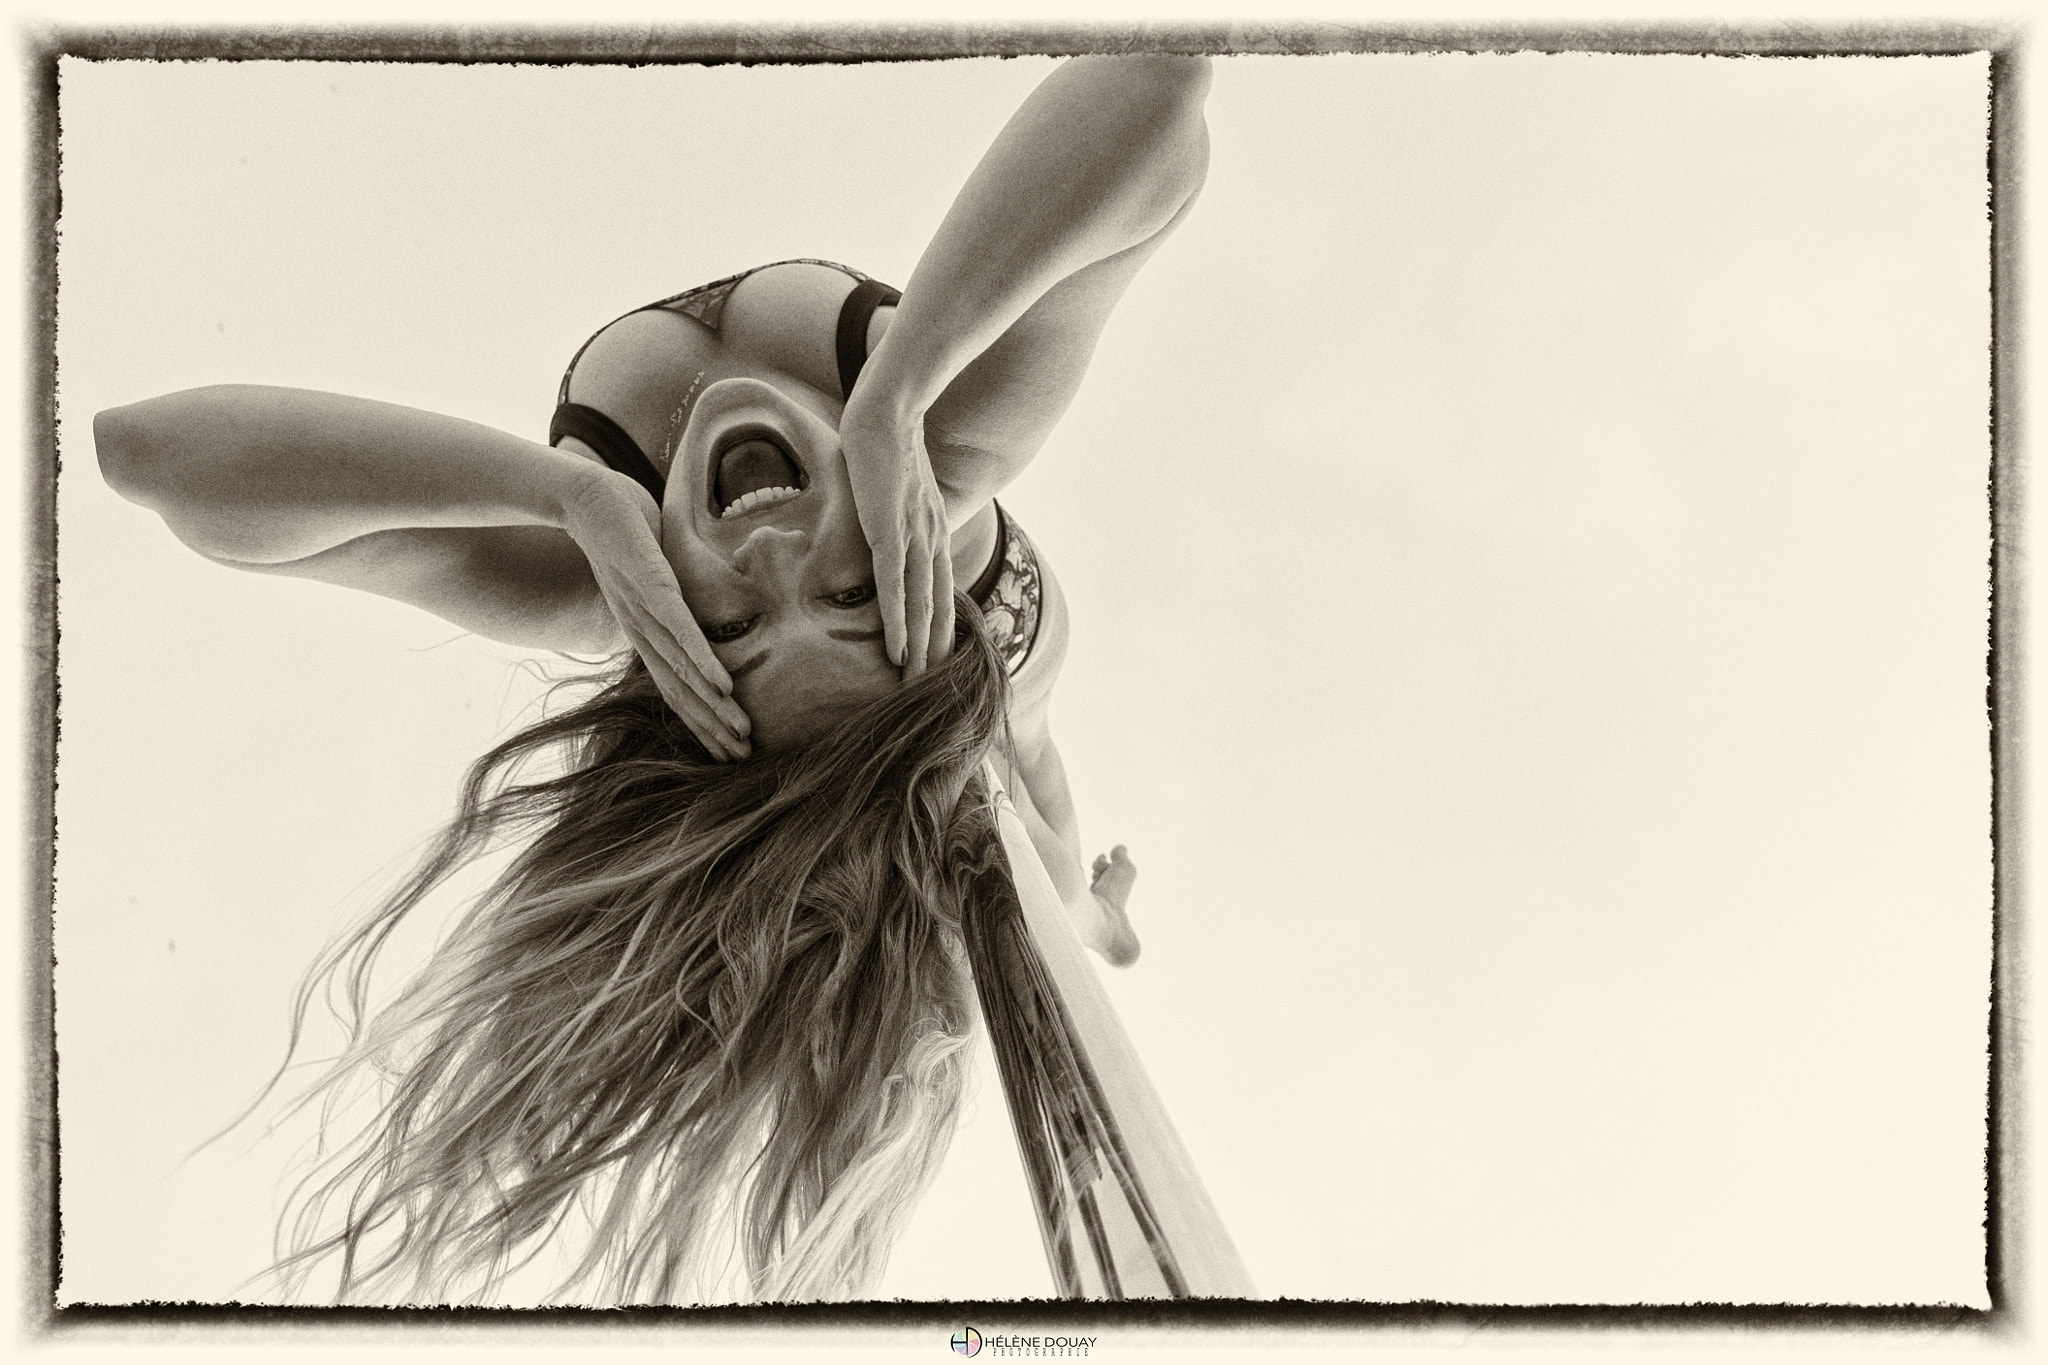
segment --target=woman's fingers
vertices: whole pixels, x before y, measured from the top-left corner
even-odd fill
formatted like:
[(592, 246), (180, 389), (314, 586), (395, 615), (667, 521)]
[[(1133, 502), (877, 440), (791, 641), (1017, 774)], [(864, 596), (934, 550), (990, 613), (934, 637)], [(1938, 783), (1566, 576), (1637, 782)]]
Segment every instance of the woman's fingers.
[(746, 758), (751, 752), (749, 743), (733, 730), (725, 718), (714, 711), (658, 652), (651, 649), (641, 649), (641, 654), (666, 702), (713, 757), (725, 761), (736, 761)]
[(715, 761), (732, 762), (744, 760), (752, 753), (748, 741), (733, 735), (717, 718), (704, 709), (703, 704), (686, 688), (672, 687), (664, 691), (664, 699)]
[(685, 603), (678, 582), (659, 545), (659, 508), (646, 491), (622, 476), (605, 471), (590, 476), (567, 507), (565, 528), (585, 552), (604, 600), (654, 680), (665, 701), (713, 756), (723, 759), (745, 758), (751, 750), (745, 738), (751, 727), (743, 708), (729, 696), (732, 682)]
[(647, 619), (642, 627), (643, 638), (662, 655), (676, 677), (733, 731), (733, 739), (746, 735), (751, 727), (743, 709), (730, 698), (731, 680), (685, 604), (671, 568), (657, 550), (644, 559), (640, 581), (623, 585)]
[(949, 656), (952, 647), (955, 621), (953, 570), (949, 544), (943, 537), (931, 556), (932, 564), (933, 598), (928, 650), (928, 663), (935, 666)]
[(709, 707), (726, 719), (739, 736), (748, 733), (750, 724), (743, 710), (730, 696), (731, 679), (711, 649), (694, 619), (685, 610), (677, 621), (675, 613), (666, 613), (655, 622), (661, 629), (660, 638), (669, 646), (664, 651), (672, 668)]
[(951, 640), (951, 569), (943, 498), (933, 481), (919, 426), (891, 425), (883, 436), (875, 436), (850, 409), (841, 425), (857, 509), (873, 558), (875, 587), (887, 658), (910, 679), (944, 656)]
[(926, 512), (924, 534), (910, 537), (904, 572), (905, 588), (903, 607), (905, 638), (904, 677), (911, 678), (942, 661), (950, 652), (954, 624), (952, 555), (942, 512)]
[(693, 684), (708, 703), (715, 703), (731, 692), (731, 679), (713, 651), (683, 599), (673, 571), (651, 535), (640, 546), (641, 561), (634, 580), (623, 585), (681, 658), (671, 660), (680, 674), (693, 679)]
[(680, 621), (670, 621), (670, 635), (687, 661), (694, 666), (696, 673), (718, 694), (717, 698), (706, 696), (707, 702), (730, 698), (732, 679), (711, 648), (695, 618), (683, 611)]
[(716, 758), (741, 758), (749, 752), (744, 738), (752, 727), (743, 709), (719, 685), (731, 681), (677, 595), (674, 610), (667, 610), (658, 587), (652, 600), (632, 582), (616, 584), (615, 609), (631, 641), (670, 706)]
[(890, 662), (900, 667), (904, 665), (906, 636), (904, 555), (901, 536), (885, 536), (876, 537), (872, 547), (876, 593), (883, 624), (885, 651)]
[[(652, 667), (657, 661), (671, 685), (663, 688), (673, 707), (687, 719), (693, 714), (710, 718), (718, 727), (720, 740), (728, 747), (744, 741), (752, 726), (743, 708), (717, 685), (715, 678), (707, 676), (689, 647), (692, 635), (708, 655), (708, 646), (692, 620), (688, 631), (680, 631), (669, 623), (655, 619), (642, 623), (635, 646)], [(721, 678), (726, 675), (714, 656), (710, 661)], [(705, 738), (694, 721), (691, 728)]]
[(905, 571), (904, 629), (906, 650), (903, 665), (905, 679), (917, 676), (929, 665), (930, 625), (933, 614), (934, 570), (929, 546), (913, 544)]
[(640, 643), (637, 648), (665, 701), (714, 757), (727, 759), (746, 756), (746, 742), (726, 709), (707, 701), (689, 678), (689, 670), (678, 670), (671, 661), (649, 643)]

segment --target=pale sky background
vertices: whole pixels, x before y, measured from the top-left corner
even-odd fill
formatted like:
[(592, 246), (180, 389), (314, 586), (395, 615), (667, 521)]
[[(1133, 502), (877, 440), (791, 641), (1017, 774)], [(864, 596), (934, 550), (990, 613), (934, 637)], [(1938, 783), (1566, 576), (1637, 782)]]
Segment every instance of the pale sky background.
[[(1130, 291), (1067, 422), (1006, 499), (1067, 588), (1076, 636), (1053, 716), (1090, 845), (1128, 842), (1143, 872), (1132, 904), (1146, 956), (1108, 985), (1256, 1282), (1273, 1297), (1487, 1301), (1983, 1302), (1981, 1221), (1990, 860), (1985, 716), (1987, 302), (1983, 58), (1795, 61), (1538, 56), (1224, 59), (1209, 103), (1213, 166), (1201, 205)], [(437, 409), (541, 438), (562, 365), (588, 333), (626, 308), (749, 265), (793, 255), (834, 257), (900, 285), (965, 172), (1050, 61), (740, 70), (68, 64), (61, 305), (63, 735), (57, 928), (66, 1300), (220, 1299), (264, 1265), (287, 1141), (237, 1136), (172, 1169), (253, 1094), (281, 1052), (285, 999), (306, 963), (450, 809), (456, 777), (535, 695), (518, 653), (378, 599), (212, 567), (98, 481), (88, 431), (96, 409), (212, 381), (297, 384)], [(1012, 1298), (1050, 1290), (993, 1076), (881, 1292), (919, 1298)]]

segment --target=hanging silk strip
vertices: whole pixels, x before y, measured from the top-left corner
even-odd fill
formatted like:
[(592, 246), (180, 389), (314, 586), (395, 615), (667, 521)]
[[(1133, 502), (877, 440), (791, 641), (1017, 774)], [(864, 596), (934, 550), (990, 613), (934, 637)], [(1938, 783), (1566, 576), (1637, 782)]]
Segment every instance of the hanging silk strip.
[(1253, 1297), (1256, 1293), (1120, 1022), (993, 767), (984, 766), (997, 838), (982, 841), (986, 854), (971, 875), (964, 927), (968, 954), (1057, 1292), (1071, 1298)]

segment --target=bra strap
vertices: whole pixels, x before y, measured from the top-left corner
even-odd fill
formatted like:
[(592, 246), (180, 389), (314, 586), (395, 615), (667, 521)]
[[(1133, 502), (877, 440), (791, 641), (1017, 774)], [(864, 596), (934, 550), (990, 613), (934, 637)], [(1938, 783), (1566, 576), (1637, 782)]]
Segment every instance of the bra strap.
[(843, 399), (849, 397), (867, 358), (867, 335), (870, 322), (878, 307), (899, 303), (901, 292), (876, 280), (868, 279), (858, 283), (842, 304), (836, 331), (836, 354)]
[(609, 467), (633, 478), (650, 492), (658, 504), (662, 501), (665, 482), (663, 477), (629, 434), (607, 415), (593, 407), (563, 401), (557, 407), (550, 424), (549, 445), (557, 445), (565, 436), (578, 439), (595, 450)]

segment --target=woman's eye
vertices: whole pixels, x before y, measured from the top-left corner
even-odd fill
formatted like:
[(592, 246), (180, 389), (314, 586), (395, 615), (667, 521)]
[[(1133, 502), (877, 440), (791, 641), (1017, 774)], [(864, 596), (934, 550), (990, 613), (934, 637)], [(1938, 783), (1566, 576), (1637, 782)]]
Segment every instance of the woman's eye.
[(829, 599), (833, 604), (843, 607), (858, 607), (875, 599), (876, 591), (872, 585), (861, 585), (832, 595)]
[(754, 619), (750, 618), (720, 624), (704, 629), (705, 638), (712, 643), (724, 643), (742, 638), (751, 628)]

